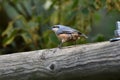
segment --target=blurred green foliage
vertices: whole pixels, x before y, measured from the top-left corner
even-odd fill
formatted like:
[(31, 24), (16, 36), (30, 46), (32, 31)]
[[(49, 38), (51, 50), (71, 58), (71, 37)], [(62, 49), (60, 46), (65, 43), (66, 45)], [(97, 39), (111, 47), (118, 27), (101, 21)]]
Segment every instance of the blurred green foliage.
[[(101, 18), (101, 14), (102, 13), (98, 12), (104, 9), (107, 14), (110, 14), (111, 12), (115, 12), (119, 13), (120, 9), (120, 0), (0, 0), (0, 53), (3, 54), (11, 53), (15, 52), (26, 51), (41, 49), (47, 48), (58, 47), (56, 46), (60, 43), (59, 42), (55, 35), (50, 29), (52, 25), (59, 24), (67, 25), (77, 29), (82, 32), (86, 34), (92, 34), (88, 37), (92, 37), (91, 35), (94, 34), (94, 30), (92, 33), (92, 29), (95, 29), (94, 26), (98, 24), (100, 22)], [(106, 38), (104, 35), (100, 34), (96, 34), (95, 38), (94, 36), (90, 41), (90, 39), (87, 41), (83, 39), (77, 41), (78, 45), (80, 42), (81, 44), (84, 43), (92, 41), (93, 42), (103, 41), (107, 39)], [(69, 45), (72, 43), (67, 43), (64, 45)], [(103, 27), (100, 28), (104, 28), (104, 25)], [(114, 29), (113, 27), (112, 31)]]

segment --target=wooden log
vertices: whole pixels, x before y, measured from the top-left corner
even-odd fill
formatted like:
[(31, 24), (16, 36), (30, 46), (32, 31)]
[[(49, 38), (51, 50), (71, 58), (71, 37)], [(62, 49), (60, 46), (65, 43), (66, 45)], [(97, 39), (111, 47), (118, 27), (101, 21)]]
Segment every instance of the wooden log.
[(61, 49), (53, 48), (55, 49), (47, 49), (34, 51), (17, 53), (5, 55), (1, 55), (0, 58), (0, 80), (120, 80), (120, 41), (116, 41), (118, 42), (103, 42), (91, 44), (80, 45), (74, 46), (64, 47)]

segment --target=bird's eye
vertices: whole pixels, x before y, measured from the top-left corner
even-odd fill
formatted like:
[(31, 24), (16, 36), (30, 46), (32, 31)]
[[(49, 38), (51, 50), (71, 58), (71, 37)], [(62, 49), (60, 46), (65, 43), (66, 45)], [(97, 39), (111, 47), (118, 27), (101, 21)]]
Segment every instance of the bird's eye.
[(59, 28), (59, 26), (55, 26), (57, 25), (53, 26), (53, 28)]

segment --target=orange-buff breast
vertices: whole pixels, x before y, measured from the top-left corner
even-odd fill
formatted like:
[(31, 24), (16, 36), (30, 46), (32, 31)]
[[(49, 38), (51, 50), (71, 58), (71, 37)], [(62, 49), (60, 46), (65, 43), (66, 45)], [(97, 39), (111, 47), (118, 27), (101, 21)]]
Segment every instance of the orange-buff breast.
[(75, 34), (59, 34), (58, 37), (59, 39), (65, 41), (63, 42), (69, 41), (73, 41), (77, 40), (80, 36), (81, 35), (77, 34), (73, 33)]

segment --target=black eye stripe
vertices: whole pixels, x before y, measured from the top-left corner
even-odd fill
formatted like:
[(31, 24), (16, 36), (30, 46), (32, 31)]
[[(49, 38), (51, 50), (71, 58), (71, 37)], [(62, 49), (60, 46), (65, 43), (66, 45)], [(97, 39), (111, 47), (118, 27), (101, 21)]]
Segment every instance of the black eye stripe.
[(59, 28), (59, 26), (53, 26), (53, 28)]
[(52, 27), (55, 28), (55, 26)]

